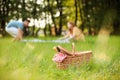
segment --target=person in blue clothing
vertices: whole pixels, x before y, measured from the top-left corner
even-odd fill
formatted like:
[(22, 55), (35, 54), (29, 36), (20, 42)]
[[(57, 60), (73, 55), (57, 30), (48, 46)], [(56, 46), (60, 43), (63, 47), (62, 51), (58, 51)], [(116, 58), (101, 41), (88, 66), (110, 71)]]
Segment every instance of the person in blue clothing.
[(22, 40), (23, 36), (23, 28), (29, 26), (27, 25), (31, 22), (30, 21), (27, 17), (23, 22), (17, 21), (12, 21), (8, 23), (5, 29), (6, 29), (6, 32), (10, 34), (14, 39), (15, 40)]

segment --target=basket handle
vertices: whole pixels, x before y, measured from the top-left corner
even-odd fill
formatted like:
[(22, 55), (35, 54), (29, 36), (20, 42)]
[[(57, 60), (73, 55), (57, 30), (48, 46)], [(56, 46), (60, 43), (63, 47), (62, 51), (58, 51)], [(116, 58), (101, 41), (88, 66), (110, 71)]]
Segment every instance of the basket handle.
[(72, 43), (72, 52), (75, 56), (75, 45), (76, 44)]
[(71, 52), (70, 52), (64, 48), (58, 45), (57, 47), (59, 48), (60, 52), (64, 53), (70, 56), (72, 55)]

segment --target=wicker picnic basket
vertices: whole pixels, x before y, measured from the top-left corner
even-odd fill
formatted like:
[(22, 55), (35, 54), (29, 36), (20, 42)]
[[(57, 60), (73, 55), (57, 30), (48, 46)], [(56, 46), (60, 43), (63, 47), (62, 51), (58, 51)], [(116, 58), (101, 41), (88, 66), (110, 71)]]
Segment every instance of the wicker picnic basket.
[(83, 63), (88, 63), (90, 60), (92, 56), (92, 51), (85, 51), (75, 52), (75, 47), (73, 43), (72, 45), (72, 49), (73, 47), (72, 52), (67, 51), (64, 47), (63, 49), (60, 45), (59, 47), (63, 54), (64, 52), (66, 54), (67, 52), (67, 57), (61, 62), (56, 62), (57, 67), (60, 69), (65, 69), (72, 65), (75, 66), (79, 66)]

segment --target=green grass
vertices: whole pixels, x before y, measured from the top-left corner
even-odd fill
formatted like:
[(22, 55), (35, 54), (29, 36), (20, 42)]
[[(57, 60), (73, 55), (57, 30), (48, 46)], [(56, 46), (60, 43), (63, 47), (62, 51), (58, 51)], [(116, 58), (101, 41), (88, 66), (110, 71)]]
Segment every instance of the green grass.
[[(76, 51), (92, 50), (93, 52), (93, 60), (88, 64), (84, 64), (79, 67), (69, 67), (69, 68), (65, 70), (61, 70), (56, 68), (56, 64), (52, 61), (52, 57), (54, 56), (55, 52), (52, 48), (53, 48), (53, 46), (61, 45), (62, 46), (69, 50), (73, 50), (71, 48), (71, 44), (67, 44), (49, 43), (34, 43), (14, 42), (10, 41), (13, 40), (9, 37), (0, 38), (0, 80), (120, 80), (120, 37), (118, 36), (111, 36), (109, 37), (105, 40), (101, 38), (100, 40), (96, 37), (87, 36), (85, 42), (79, 41), (80, 42), (75, 42)], [(43, 39), (52, 40), (57, 38), (55, 37), (48, 37), (44, 38), (41, 39)]]

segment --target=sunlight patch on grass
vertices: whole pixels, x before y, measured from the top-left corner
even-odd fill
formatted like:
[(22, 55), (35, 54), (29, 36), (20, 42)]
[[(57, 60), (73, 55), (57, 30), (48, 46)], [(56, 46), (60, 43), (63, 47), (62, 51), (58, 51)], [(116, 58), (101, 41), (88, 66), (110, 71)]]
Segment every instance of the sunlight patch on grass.
[(94, 55), (96, 60), (98, 60), (102, 62), (106, 61), (110, 61), (110, 57), (108, 56), (107, 55), (108, 50), (107, 52), (108, 48), (108, 41), (110, 37), (109, 35), (109, 31), (101, 29), (101, 30), (97, 38), (96, 43), (95, 52), (94, 50), (95, 55)]
[(36, 61), (40, 61), (43, 57), (40, 53), (38, 56), (37, 54)]
[(111, 58), (110, 57), (105, 54), (107, 53), (98, 53), (100, 54), (95, 54), (94, 56), (96, 60), (103, 62), (103, 61), (110, 62), (111, 60)]
[(0, 58), (0, 67), (3, 66), (5, 66), (6, 65), (8, 61), (6, 57), (4, 56)]
[(26, 68), (19, 68), (15, 70), (11, 73), (11, 77), (14, 79), (12, 80), (30, 80), (31, 74), (30, 72), (29, 74)]
[(28, 52), (28, 54), (32, 52), (34, 50), (34, 46), (30, 43), (26, 43), (25, 48), (24, 46), (23, 51), (26, 55)]
[(28, 47), (28, 48), (33, 50), (34, 48), (34, 46), (32, 44), (28, 43), (27, 42), (26, 47)]

